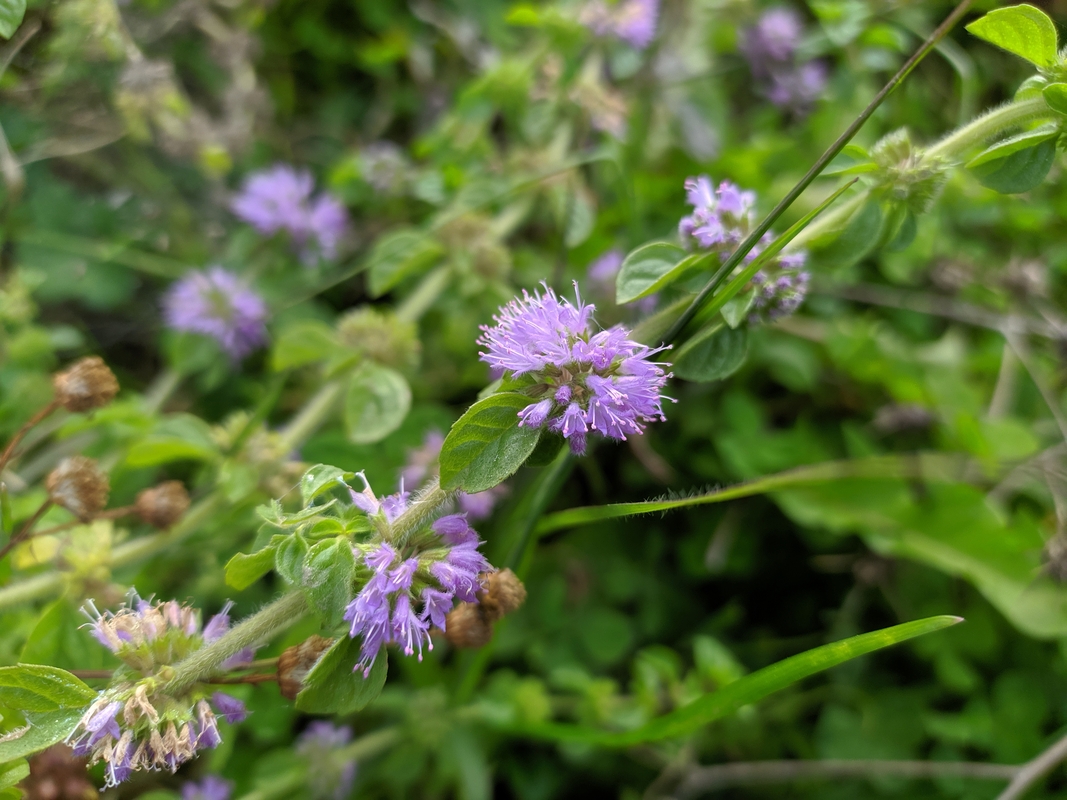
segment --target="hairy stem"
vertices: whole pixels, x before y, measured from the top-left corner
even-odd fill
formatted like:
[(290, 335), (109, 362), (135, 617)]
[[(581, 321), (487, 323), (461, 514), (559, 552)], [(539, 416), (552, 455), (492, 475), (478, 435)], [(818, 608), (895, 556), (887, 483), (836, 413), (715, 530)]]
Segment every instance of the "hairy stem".
[(344, 384), (339, 380), (333, 380), (323, 385), (307, 402), (303, 408), (289, 423), (281, 433), (281, 443), (284, 449), (294, 448), (311, 436), (323, 423), (332, 411), (341, 393)]
[(197, 682), (218, 672), (225, 661), (245, 648), (256, 646), (268, 640), (277, 633), (300, 620), (309, 610), (303, 591), (295, 590), (286, 594), (238, 624), (215, 642), (197, 651), (177, 665), (173, 676), (167, 684), (167, 691), (177, 694), (189, 688)]

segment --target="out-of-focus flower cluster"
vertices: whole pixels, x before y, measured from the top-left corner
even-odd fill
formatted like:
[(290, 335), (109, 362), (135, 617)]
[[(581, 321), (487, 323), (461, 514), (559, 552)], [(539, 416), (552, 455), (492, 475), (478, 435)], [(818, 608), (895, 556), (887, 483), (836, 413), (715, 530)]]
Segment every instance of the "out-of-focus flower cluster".
[[(346, 610), (344, 617), (350, 624), (350, 637), (362, 637), (360, 662), (355, 666), (368, 675), (381, 648), (389, 643), (397, 644), (407, 656), (417, 653), (421, 661), (423, 648), (432, 650), (430, 627), (445, 631), (446, 617), (456, 601), (476, 602), (481, 583), (480, 575), (493, 569), (479, 550), (480, 540), (464, 514), (450, 514), (439, 518), (398, 542), (379, 541), (356, 546), (359, 559), (371, 576)], [(351, 490), (352, 502), (380, 525), (388, 526), (407, 510), (410, 494), (404, 491), (378, 499), (364, 479), (364, 490)]]
[(822, 94), (827, 81), (827, 67), (822, 61), (802, 61), (798, 55), (798, 49), (803, 33), (803, 23), (799, 15), (790, 8), (778, 7), (765, 11), (754, 26), (745, 31), (740, 49), (747, 60), (760, 92), (776, 105), (798, 113), (806, 113)]
[[(694, 211), (679, 222), (679, 233), (684, 245), (718, 252), (720, 263), (724, 263), (737, 247), (756, 226), (754, 208), (756, 197), (754, 192), (742, 190), (734, 184), (724, 180), (716, 190), (707, 175), (685, 181), (688, 202)], [(793, 313), (799, 307), (807, 293), (811, 273), (804, 269), (807, 259), (806, 252), (796, 251), (775, 256), (754, 275), (748, 288), (754, 292), (752, 322), (761, 317), (773, 319)], [(774, 239), (769, 230), (744, 258), (739, 268), (754, 261)]]
[(164, 298), (164, 318), (167, 325), (174, 330), (202, 334), (215, 339), (219, 345), (234, 361), (238, 361), (264, 344), (267, 337), (265, 323), (268, 311), (265, 302), (236, 275), (216, 265), (202, 271), (192, 271), (172, 285)]
[(660, 6), (659, 0), (619, 0), (615, 3), (604, 0), (590, 0), (581, 11), (579, 18), (582, 23), (598, 36), (612, 36), (642, 50), (648, 47), (655, 36)]
[(521, 426), (545, 427), (567, 439), (574, 454), (584, 453), (588, 433), (623, 441), (630, 434), (642, 434), (647, 422), (664, 419), (661, 392), (669, 376), (661, 364), (649, 358), (665, 348), (653, 349), (629, 339), (629, 331), (620, 326), (593, 333), (592, 305), (562, 300), (546, 285), (544, 293), (525, 294), (500, 309), (495, 326), (484, 326), (478, 343), (487, 349), (480, 358), (512, 379), (529, 375), (533, 383), (524, 390), (534, 401), (519, 413)]
[(315, 721), (308, 726), (297, 740), (295, 750), (307, 765), (308, 785), (312, 796), (318, 800), (344, 800), (351, 792), (357, 770), (356, 759), (346, 755), (345, 750), (352, 738), (352, 730), (347, 726), (337, 726), (325, 721)]
[[(174, 601), (150, 602), (131, 592), (126, 604), (116, 612), (100, 613), (90, 601), (85, 608), (93, 636), (124, 663), (107, 689), (89, 707), (68, 739), (76, 756), (89, 758), (91, 763), (106, 762), (106, 784), (111, 787), (128, 778), (134, 771), (167, 769), (172, 772), (205, 748), (215, 748), (221, 741), (218, 726), (219, 717), (234, 724), (248, 715), (241, 701), (200, 683), (181, 693), (169, 693), (160, 672), (222, 636), (229, 629), (229, 604), (201, 629), (199, 611)], [(252, 652), (247, 649), (228, 659), (222, 666), (222, 670), (251, 662)]]
[(336, 257), (338, 246), (347, 229), (348, 217), (344, 206), (330, 194), (323, 192), (313, 196), (314, 182), (311, 173), (280, 164), (270, 169), (252, 174), (245, 182), (240, 193), (233, 200), (231, 208), (237, 216), (268, 236), (284, 231), (289, 235), (292, 244), (306, 264), (314, 264), (319, 258), (332, 259)]

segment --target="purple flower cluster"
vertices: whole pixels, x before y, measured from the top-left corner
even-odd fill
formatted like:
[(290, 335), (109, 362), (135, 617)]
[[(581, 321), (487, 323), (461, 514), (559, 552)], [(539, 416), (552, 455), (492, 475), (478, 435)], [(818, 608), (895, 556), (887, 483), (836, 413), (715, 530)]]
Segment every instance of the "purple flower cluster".
[[(679, 234), (684, 244), (717, 251), (722, 264), (755, 227), (755, 193), (741, 189), (730, 182), (722, 182), (716, 190), (707, 175), (685, 180), (687, 200), (694, 208), (693, 212), (682, 219), (679, 225)], [(754, 313), (749, 320), (755, 322), (761, 318), (774, 319), (793, 313), (801, 304), (807, 292), (810, 275), (804, 268), (807, 258), (805, 251), (797, 251), (776, 256), (753, 276), (748, 289), (754, 291), (753, 305)], [(776, 237), (768, 231), (743, 259), (744, 264), (750, 264)]]
[(545, 427), (567, 438), (574, 454), (584, 453), (589, 432), (624, 441), (628, 434), (642, 434), (647, 421), (664, 420), (661, 391), (669, 377), (660, 364), (649, 357), (667, 348), (653, 349), (629, 339), (629, 331), (620, 326), (592, 333), (592, 307), (576, 298), (577, 306), (559, 298), (547, 285), (543, 294), (525, 294), (501, 308), (494, 327), (485, 326), (477, 342), (488, 350), (480, 354), (482, 360), (513, 378), (530, 375), (534, 382), (526, 390), (535, 401), (519, 412), (520, 426)]
[(823, 93), (827, 80), (827, 69), (821, 61), (799, 61), (797, 51), (803, 32), (802, 20), (797, 13), (788, 8), (778, 7), (765, 11), (756, 24), (745, 32), (741, 48), (760, 89), (774, 104), (804, 114)]
[(343, 800), (350, 794), (357, 771), (357, 763), (355, 759), (345, 755), (344, 748), (352, 739), (352, 729), (346, 726), (337, 726), (325, 721), (315, 721), (309, 725), (297, 740), (295, 751), (307, 765), (308, 783), (313, 797), (323, 800)]
[[(401, 473), (401, 485), (420, 486), (438, 474), (438, 459), (445, 437), (440, 431), (432, 430), (426, 434), (422, 445), (409, 451), (406, 464)], [(472, 494), (457, 492), (455, 496), (456, 506), (472, 520), (476, 521), (489, 517), (498, 500), (508, 493), (507, 486), (499, 485), (488, 490)]]
[(613, 36), (640, 50), (646, 49), (655, 36), (660, 4), (659, 0), (620, 0), (610, 3), (603, 0), (590, 0), (583, 9), (578, 19), (597, 36)]
[(314, 182), (310, 173), (279, 164), (270, 169), (254, 173), (245, 182), (240, 193), (232, 200), (231, 209), (235, 214), (265, 235), (272, 235), (280, 231), (286, 231), (305, 263), (313, 264), (320, 256), (329, 260), (336, 256), (338, 246), (347, 229), (348, 217), (344, 206), (334, 197), (324, 192), (312, 197)]
[(181, 793), (181, 800), (230, 800), (233, 786), (231, 782), (214, 775), (209, 775), (198, 781), (189, 781), (182, 786)]
[[(393, 545), (382, 541), (355, 551), (370, 572), (370, 578), (346, 609), (344, 619), (350, 623), (350, 637), (362, 637), (361, 658), (356, 667), (368, 675), (381, 648), (389, 643), (397, 644), (407, 656), (417, 654), (421, 661), (423, 648), (431, 650), (430, 627), (445, 631), (446, 617), (456, 600), (476, 602), (481, 583), (480, 574), (493, 569), (478, 549), (481, 542), (463, 514), (451, 514), (435, 520), (419, 545)], [(402, 493), (378, 501), (368, 487), (362, 492), (351, 492), (355, 506), (390, 523), (406, 509), (406, 495)]]
[[(199, 685), (180, 697), (167, 694), (152, 681), (130, 680), (111, 686), (91, 704), (67, 740), (78, 757), (89, 757), (91, 763), (105, 761), (107, 786), (114, 786), (135, 771), (167, 769), (173, 772), (201, 749), (217, 747), (221, 741), (216, 720), (220, 718), (235, 724), (248, 716), (243, 703), (228, 695)], [(132, 593), (119, 612), (100, 614), (91, 602), (83, 609), (90, 620), (91, 633), (137, 674), (150, 678), (162, 667), (178, 662), (226, 632), (229, 626), (228, 605), (201, 630), (199, 612), (174, 601), (151, 603)], [(252, 651), (244, 651), (226, 662), (234, 666), (251, 661)]]
[(171, 329), (207, 335), (215, 339), (221, 347), (234, 361), (238, 361), (264, 344), (267, 337), (265, 323), (268, 313), (267, 306), (260, 296), (250, 289), (235, 275), (216, 265), (203, 271), (190, 272), (172, 285), (163, 300), (165, 322)]

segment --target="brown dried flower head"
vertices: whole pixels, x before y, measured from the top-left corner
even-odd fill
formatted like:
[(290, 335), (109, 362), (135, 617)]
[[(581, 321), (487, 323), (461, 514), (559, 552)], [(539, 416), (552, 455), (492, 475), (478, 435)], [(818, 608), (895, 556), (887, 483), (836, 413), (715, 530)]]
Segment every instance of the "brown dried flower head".
[(483, 583), (484, 589), (478, 593), (479, 602), (488, 618), (494, 622), (522, 606), (525, 601), (527, 593), (523, 583), (509, 568), (483, 575)]
[(445, 638), (456, 648), (476, 648), (484, 646), (491, 640), (493, 633), (492, 622), (486, 618), (484, 610), (480, 604), (463, 602), (456, 606), (446, 617)]
[(115, 397), (119, 389), (119, 384), (113, 373), (101, 358), (94, 356), (81, 359), (65, 370), (52, 375), (56, 401), (65, 409), (72, 412), (85, 412), (108, 405)]
[(49, 474), (46, 480), (46, 487), (52, 502), (66, 509), (83, 521), (88, 521), (106, 506), (110, 489), (108, 477), (99, 467), (94, 459), (79, 455), (66, 458)]
[(136, 498), (135, 507), (137, 515), (145, 522), (160, 530), (169, 528), (183, 516), (190, 504), (190, 498), (182, 482), (173, 480), (164, 482), (154, 487), (141, 491)]
[(313, 635), (301, 644), (285, 649), (279, 658), (277, 667), (278, 685), (282, 696), (293, 701), (303, 688), (306, 677), (327, 649), (333, 644), (335, 640)]
[(19, 786), (25, 793), (26, 800), (96, 800), (98, 794), (86, 771), (86, 759), (74, 757), (72, 749), (64, 744), (56, 744), (32, 757), (29, 762), (30, 773)]
[(517, 610), (525, 601), (527, 594), (523, 583), (509, 568), (495, 572), (481, 574), (482, 590), (477, 593), (478, 603), (460, 603), (446, 617), (445, 638), (456, 648), (476, 648), (487, 644), (493, 635), (493, 624), (507, 614)]

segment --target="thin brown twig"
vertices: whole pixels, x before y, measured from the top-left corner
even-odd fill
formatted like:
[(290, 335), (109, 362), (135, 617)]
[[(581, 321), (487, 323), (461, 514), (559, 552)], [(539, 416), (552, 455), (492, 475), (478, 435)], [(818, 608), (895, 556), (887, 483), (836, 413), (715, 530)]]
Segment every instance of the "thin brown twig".
[(2, 474), (3, 470), (12, 457), (15, 449), (26, 433), (60, 407), (58, 400), (53, 399), (50, 403), (43, 407), (30, 418), (14, 435), (8, 443), (0, 457), (0, 474)]
[(131, 505), (103, 511), (95, 515), (89, 520), (74, 519), (28, 535), (24, 539), (31, 539), (62, 532), (79, 526), (86, 525), (99, 520), (114, 520), (135, 513), (136, 507)]
[(794, 760), (743, 762), (691, 768), (671, 796), (682, 799), (741, 785), (784, 783), (797, 780), (829, 780), (847, 778), (865, 778), (873, 776), (888, 776), (916, 779), (930, 779), (946, 777), (956, 777), (980, 780), (1012, 780), (1025, 769), (1025, 765), (993, 764), (975, 762), (929, 761), (853, 760), (828, 759), (815, 761)]
[(27, 539), (33, 527), (53, 504), (50, 498), (45, 500), (29, 520), (25, 524), (20, 531), (16, 534), (2, 547), (0, 547), (0, 560), (2, 560), (12, 549), (23, 541)]
[(879, 285), (861, 283), (848, 285), (818, 284), (813, 289), (813, 293), (874, 305), (942, 317), (966, 324), (999, 332), (1005, 335), (1018, 334), (1035, 335), (1058, 341), (1067, 340), (1067, 328), (1042, 319), (1015, 314), (1002, 315), (977, 305), (945, 297)]
[(1021, 766), (1006, 789), (998, 796), (997, 800), (1016, 800), (1021, 797), (1040, 780), (1067, 758), (1067, 736), (1064, 736), (1035, 758)]

